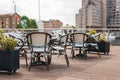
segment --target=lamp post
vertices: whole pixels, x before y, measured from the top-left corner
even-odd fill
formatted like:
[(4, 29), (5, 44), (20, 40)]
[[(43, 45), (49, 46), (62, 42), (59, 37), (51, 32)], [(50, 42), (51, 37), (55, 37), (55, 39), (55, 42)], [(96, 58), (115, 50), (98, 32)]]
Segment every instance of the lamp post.
[[(39, 28), (42, 28), (43, 29), (44, 28), (44, 24), (41, 20), (40, 11), (40, 0), (38, 0), (38, 16), (39, 20), (38, 18), (38, 23), (37, 23)], [(40, 31), (41, 31), (41, 30), (40, 29)], [(43, 31), (44, 30), (42, 30), (42, 31)]]
[(14, 8), (14, 13), (16, 13), (16, 4), (14, 0), (13, 0)]
[[(14, 10), (14, 16), (16, 12), (16, 4), (14, 0), (13, 0)], [(16, 24), (12, 24), (14, 29), (17, 25), (17, 23), (16, 16), (14, 22)]]
[(38, 10), (39, 20), (40, 22), (40, 0), (38, 0)]

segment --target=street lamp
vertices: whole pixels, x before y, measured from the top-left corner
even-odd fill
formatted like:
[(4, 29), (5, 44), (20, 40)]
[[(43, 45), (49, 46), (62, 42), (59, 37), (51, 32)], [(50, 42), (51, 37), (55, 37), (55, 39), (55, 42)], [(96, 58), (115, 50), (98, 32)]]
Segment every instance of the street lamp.
[(38, 0), (38, 10), (39, 20), (40, 22), (40, 0)]
[(13, 0), (14, 8), (14, 13), (16, 13), (16, 4), (14, 0)]
[[(40, 0), (38, 0), (38, 19), (39, 17), (37, 24), (39, 28), (44, 28), (44, 23), (41, 21), (40, 16)], [(41, 30), (40, 29), (40, 31), (41, 31)], [(43, 31), (43, 30), (42, 29), (42, 31)]]

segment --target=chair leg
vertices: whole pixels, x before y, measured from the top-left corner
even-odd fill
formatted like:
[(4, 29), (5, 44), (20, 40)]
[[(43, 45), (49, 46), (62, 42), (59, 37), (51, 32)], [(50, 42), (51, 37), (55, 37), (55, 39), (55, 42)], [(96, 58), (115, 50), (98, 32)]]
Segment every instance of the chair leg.
[(48, 55), (45, 59), (45, 64), (48, 72), (49, 70), (49, 57)]
[(51, 63), (52, 55), (49, 55), (48, 58), (48, 64), (50, 64)]
[(24, 54), (26, 55), (24, 55), (25, 57), (26, 62), (26, 66), (28, 66), (27, 56), (27, 52), (26, 50)]
[(87, 57), (87, 51), (83, 51), (84, 57), (85, 61)]
[(31, 53), (31, 59), (29, 65), (29, 70), (30, 72), (32, 65), (33, 67), (32, 63), (34, 63), (35, 59), (35, 54), (33, 58), (32, 54)]
[(69, 66), (69, 61), (66, 53), (65, 55), (64, 55), (66, 60), (67, 66), (68, 68)]
[(81, 54), (81, 48), (79, 48), (79, 54)]
[(31, 58), (28, 68), (29, 66), (29, 72), (31, 70), (32, 64), (32, 56)]
[(72, 46), (71, 52), (72, 56), (72, 60), (74, 58), (75, 54), (73, 47)]
[(25, 51), (23, 49), (19, 49), (20, 55), (20, 57), (23, 57), (24, 56), (24, 52), (21, 51)]
[(28, 69), (30, 72), (31, 68), (32, 62), (31, 64), (31, 61), (28, 67), (30, 68)]

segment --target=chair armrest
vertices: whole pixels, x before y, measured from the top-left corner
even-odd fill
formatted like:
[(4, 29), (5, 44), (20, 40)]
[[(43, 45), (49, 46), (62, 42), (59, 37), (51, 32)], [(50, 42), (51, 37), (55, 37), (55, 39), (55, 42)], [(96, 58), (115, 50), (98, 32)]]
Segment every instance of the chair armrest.
[(17, 48), (18, 46), (20, 51), (24, 45), (24, 41), (23, 40), (19, 38), (15, 38), (17, 41)]

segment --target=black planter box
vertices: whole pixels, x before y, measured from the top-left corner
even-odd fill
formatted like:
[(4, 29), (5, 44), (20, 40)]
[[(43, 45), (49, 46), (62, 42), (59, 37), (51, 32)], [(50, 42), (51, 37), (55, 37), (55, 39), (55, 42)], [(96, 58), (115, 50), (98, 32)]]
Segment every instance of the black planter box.
[(0, 70), (3, 71), (7, 71), (11, 73), (14, 72), (14, 74), (19, 67), (19, 50), (1, 50), (0, 53)]
[(103, 52), (103, 53), (108, 55), (110, 51), (110, 42), (98, 42), (98, 44), (99, 52)]

